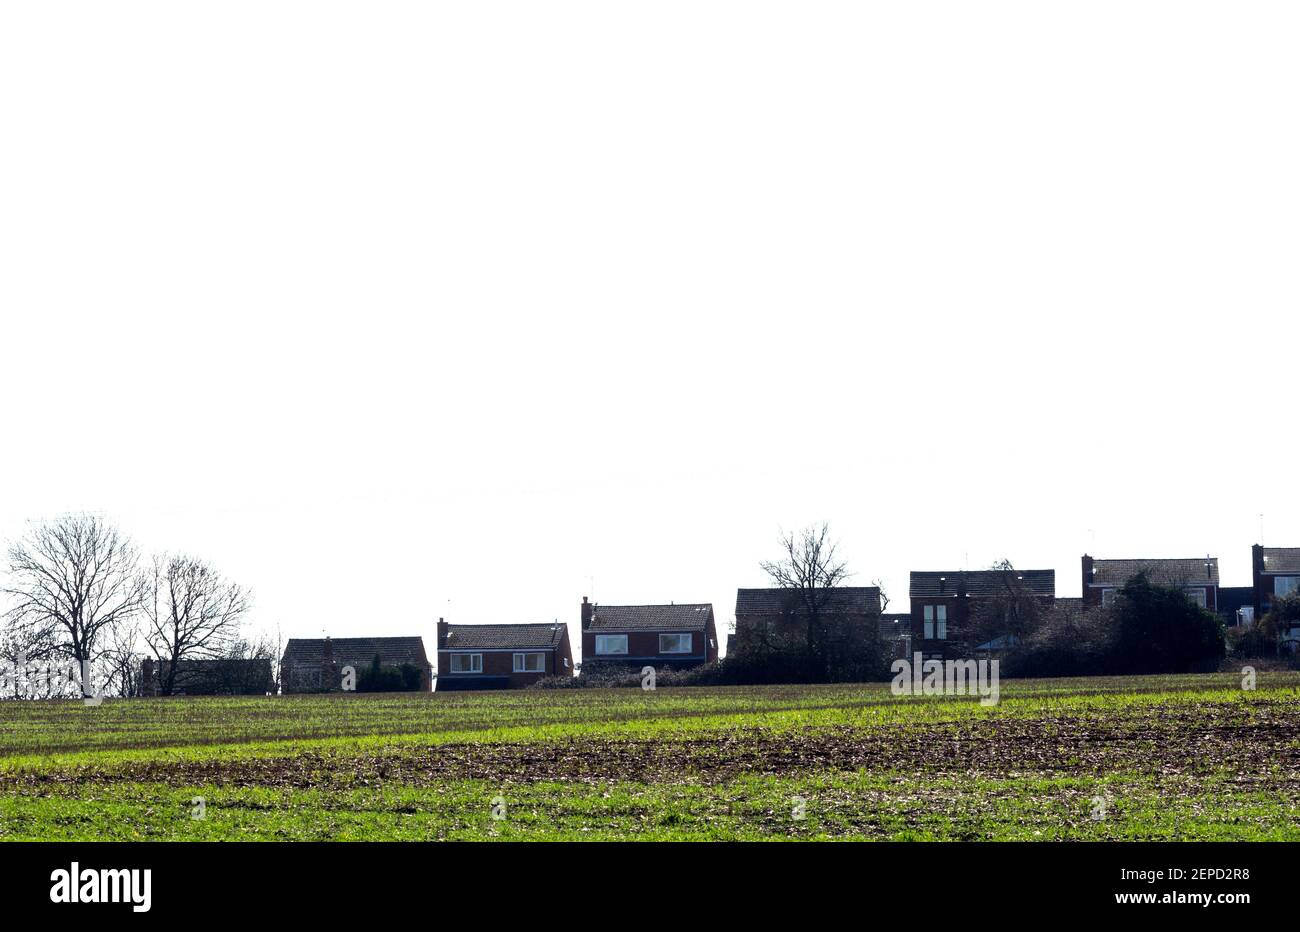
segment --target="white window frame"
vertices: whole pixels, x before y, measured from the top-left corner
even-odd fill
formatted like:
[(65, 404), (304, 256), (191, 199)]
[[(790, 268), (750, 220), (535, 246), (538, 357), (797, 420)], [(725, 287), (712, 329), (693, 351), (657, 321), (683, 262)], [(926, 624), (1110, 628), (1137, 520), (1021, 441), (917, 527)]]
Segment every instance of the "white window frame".
[[(463, 674), (482, 673), (483, 665), (483, 655), (479, 653), (462, 654), (458, 653), (452, 653), (449, 660), (451, 673), (459, 673)], [(463, 666), (463, 661), (468, 661), (468, 669), (458, 669), (458, 661), (462, 662), (461, 666)]]
[(1202, 608), (1206, 608), (1208, 603), (1206, 590), (1202, 587), (1186, 587), (1183, 592), (1187, 598), (1198, 605)]
[[(513, 653), (513, 672), (518, 673), (545, 673), (546, 667), (545, 652), (537, 651), (527, 651)], [(527, 669), (527, 658), (537, 658), (540, 662), (537, 669)]]
[(1110, 588), (1103, 588), (1101, 595), (1101, 603), (1103, 607), (1108, 607), (1118, 595), (1119, 590), (1112, 587)]
[[(602, 656), (623, 655), (628, 655), (628, 636), (624, 634), (596, 634), (595, 639), (595, 653)], [(609, 649), (610, 642), (621, 642), (621, 649)]]
[[(690, 654), (693, 649), (693, 637), (691, 633), (687, 632), (676, 632), (672, 633), (663, 633), (659, 634), (659, 654)], [(665, 647), (665, 638), (686, 638), (686, 648), (669, 649)]]
[(1281, 598), (1300, 588), (1300, 576), (1276, 576), (1274, 579), (1274, 597)]

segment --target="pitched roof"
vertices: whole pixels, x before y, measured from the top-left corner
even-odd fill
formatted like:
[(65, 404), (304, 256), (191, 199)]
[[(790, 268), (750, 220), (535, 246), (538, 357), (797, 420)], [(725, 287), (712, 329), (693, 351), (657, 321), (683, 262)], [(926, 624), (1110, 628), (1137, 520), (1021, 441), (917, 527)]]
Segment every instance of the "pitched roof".
[(955, 595), (963, 585), (967, 594), (973, 597), (983, 597), (1007, 593), (1018, 585), (1033, 596), (1055, 596), (1055, 569), (1040, 570), (992, 570), (911, 571), (909, 593), (911, 598), (943, 597)]
[(1264, 572), (1271, 574), (1280, 573), (1293, 574), (1300, 574), (1300, 548), (1263, 548)]
[(446, 637), (438, 645), (440, 650), (475, 649), (552, 649), (562, 644), (567, 634), (567, 626), (558, 622), (544, 623), (494, 624), (465, 625), (448, 624)]
[[(1157, 559), (1095, 559), (1093, 563), (1094, 573), (1090, 584), (1101, 586), (1123, 586), (1130, 578), (1144, 571), (1152, 583), (1170, 585), (1219, 585), (1219, 570), (1217, 558), (1209, 557), (1193, 558)], [(1207, 562), (1210, 568), (1207, 574)]]
[(625, 606), (615, 606), (596, 604), (588, 630), (620, 631), (637, 630), (706, 630), (708, 622), (713, 618), (712, 605), (707, 603)]
[[(263, 669), (270, 670), (271, 660), (267, 658), (195, 658), (179, 660), (176, 664), (177, 676), (189, 673), (206, 673), (212, 671), (254, 671), (260, 673)], [(161, 660), (146, 656), (142, 661), (142, 669), (149, 669), (156, 675), (166, 670), (171, 661)]]
[(315, 639), (288, 639), (282, 661), (286, 664), (301, 665), (320, 665), (324, 662), (326, 639), (330, 642), (332, 656), (334, 664), (369, 664), (376, 654), (380, 656), (381, 664), (395, 666), (403, 664), (429, 665), (421, 637), (379, 637)]
[(887, 640), (898, 637), (910, 636), (911, 630), (911, 614), (881, 614), (879, 621), (879, 633), (881, 638)]
[[(736, 616), (747, 615), (771, 615), (793, 610), (792, 601), (796, 599), (796, 590), (777, 588), (737, 589)], [(835, 587), (818, 591), (826, 593), (825, 611), (877, 615), (881, 612), (880, 588), (876, 587)]]

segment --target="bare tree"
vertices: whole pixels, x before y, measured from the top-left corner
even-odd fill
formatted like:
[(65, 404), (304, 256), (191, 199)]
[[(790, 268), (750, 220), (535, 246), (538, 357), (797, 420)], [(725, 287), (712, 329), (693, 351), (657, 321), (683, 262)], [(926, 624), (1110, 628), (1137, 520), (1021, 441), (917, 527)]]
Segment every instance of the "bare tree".
[(865, 627), (861, 618), (845, 616), (833, 591), (852, 575), (836, 554), (837, 544), (831, 540), (828, 524), (784, 534), (781, 539), (782, 555), (780, 560), (763, 562), (761, 566), (776, 586), (786, 592), (783, 612), (789, 619), (802, 622), (801, 644), (810, 675), (834, 678), (847, 672), (861, 658), (869, 665), (872, 661), (865, 658), (874, 648), (879, 636), (875, 624)]
[(871, 585), (875, 587), (879, 590), (879, 596), (881, 604), (881, 613), (888, 612), (888, 607), (891, 601), (884, 584), (880, 578), (876, 578), (872, 580)]
[(225, 658), (239, 638), (239, 629), (250, 606), (250, 594), (238, 585), (225, 579), (211, 566), (196, 558), (185, 556), (155, 557), (146, 585), (149, 596), (145, 604), (145, 642), (158, 661), (159, 693), (172, 696), (175, 689), (178, 666), (184, 660)]
[(1013, 645), (1031, 636), (1048, 620), (1051, 604), (1027, 585), (1010, 560), (1004, 559), (993, 564), (988, 570), (996, 574), (991, 591), (982, 598), (969, 600), (974, 603), (953, 640), (965, 656), (974, 656), (977, 649), (986, 643), (1001, 640), (1004, 645)]
[[(113, 626), (130, 618), (140, 610), (145, 590), (137, 572), (137, 553), (132, 543), (115, 528), (93, 515), (70, 515), (34, 527), (8, 550), (9, 580), (4, 591), (14, 602), (8, 616), (13, 636), (48, 645), (50, 650), (64, 654), (84, 670), (101, 657), (104, 637)], [(83, 695), (91, 695), (90, 684), (83, 681)]]
[(101, 657), (100, 665), (104, 672), (103, 690), (106, 695), (128, 697), (141, 695), (143, 686), (141, 664), (143, 657), (142, 650), (140, 616), (136, 615), (113, 624), (107, 631), (106, 644)]
[(0, 679), (0, 698), (11, 699), (46, 698), (48, 690), (41, 685), (46, 678), (32, 675), (34, 671), (58, 657), (60, 653), (46, 631), (38, 630), (7, 624), (0, 636), (0, 662), (4, 668), (4, 675)]
[(282, 690), (282, 682), (281, 659), (284, 654), (285, 643), (280, 624), (277, 620), (273, 635), (268, 632), (259, 641), (269, 656), (272, 666), (272, 677), (271, 690), (273, 695), (279, 695)]

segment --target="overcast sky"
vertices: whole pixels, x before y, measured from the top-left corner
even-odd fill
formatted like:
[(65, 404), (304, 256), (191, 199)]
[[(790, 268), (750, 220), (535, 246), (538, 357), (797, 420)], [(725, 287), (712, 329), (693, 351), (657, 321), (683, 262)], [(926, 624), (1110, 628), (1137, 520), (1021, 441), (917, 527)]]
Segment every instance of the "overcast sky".
[(1081, 553), (1105, 557), (1220, 556), (1224, 584), (1249, 584), (1251, 543), (1300, 544), (1296, 419), (1300, 234), (1300, 12), (1290, 3), (1021, 2), (284, 3), (6, 3), (0, 19), (0, 539), (13, 539), (29, 520), (81, 509), (111, 517), (145, 549), (193, 552), (254, 589), (257, 621), (296, 636), (432, 634), (437, 617), (464, 622), (576, 621), (584, 593), (606, 604), (710, 600), (725, 625), (738, 587), (760, 585), (780, 531), (828, 520), (860, 585), (878, 579), (904, 611), (909, 569), (981, 568), (1005, 556), (1021, 568), (1056, 568), (1059, 595), (1079, 594)]

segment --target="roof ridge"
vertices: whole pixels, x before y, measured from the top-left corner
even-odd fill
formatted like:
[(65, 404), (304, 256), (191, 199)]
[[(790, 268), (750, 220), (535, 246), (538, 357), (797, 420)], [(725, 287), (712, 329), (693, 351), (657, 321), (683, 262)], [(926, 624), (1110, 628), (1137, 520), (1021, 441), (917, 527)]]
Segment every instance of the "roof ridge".
[[(738, 587), (738, 591), (763, 592), (798, 591), (802, 591), (802, 587), (791, 588), (781, 587)], [(869, 585), (865, 586), (846, 586), (814, 587), (820, 590), (837, 590), (841, 591), (850, 590), (879, 590), (881, 587), (877, 585)]]
[(514, 627), (525, 626), (540, 626), (551, 627), (566, 624), (557, 620), (550, 622), (499, 622), (477, 623), (448, 623), (449, 628), (461, 627), (486, 628), (493, 627), (503, 627), (510, 626)]
[(318, 642), (322, 643), (327, 640), (334, 642), (352, 640), (413, 640), (420, 639), (424, 635), (361, 635), (355, 636), (335, 637), (331, 636), (308, 638), (288, 638), (285, 642)]
[(1095, 562), (1138, 562), (1145, 561), (1158, 562), (1191, 561), (1211, 559), (1216, 561), (1220, 559), (1216, 556), (1201, 555), (1203, 556), (1173, 557), (1139, 557), (1117, 558), (1093, 558)]
[(1013, 572), (1017, 573), (1034, 572), (1055, 572), (1055, 568), (1033, 568), (1029, 569), (1011, 568), (1010, 569), (998, 567), (994, 568), (945, 570), (911, 570), (910, 573), (950, 573), (954, 574), (967, 573), (1009, 573)]
[(671, 602), (669, 603), (649, 603), (633, 604), (593, 603), (597, 608), (601, 607), (612, 608), (664, 608), (690, 606), (707, 606), (713, 603), (681, 602)]

